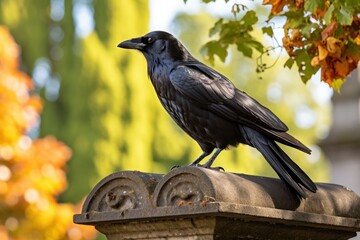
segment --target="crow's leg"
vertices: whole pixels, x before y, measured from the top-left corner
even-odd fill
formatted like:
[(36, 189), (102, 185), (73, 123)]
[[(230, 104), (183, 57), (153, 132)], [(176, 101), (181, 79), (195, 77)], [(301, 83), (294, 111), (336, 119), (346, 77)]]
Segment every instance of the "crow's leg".
[(188, 165), (191, 166), (197, 166), (201, 160), (203, 160), (206, 156), (210, 155), (211, 152), (208, 152), (204, 151), (197, 159), (190, 164)]
[[(202, 160), (207, 156), (211, 154), (211, 151), (209, 152), (204, 151), (197, 159), (187, 166), (200, 166), (199, 163)], [(178, 165), (174, 165), (176, 166), (171, 167), (171, 171), (172, 170), (176, 168), (181, 167)]]
[[(216, 158), (220, 153), (223, 149), (219, 148), (217, 148), (215, 152), (211, 157), (203, 166), (203, 167), (207, 168), (211, 168), (211, 166)], [(225, 170), (221, 167), (217, 167), (216, 169)]]

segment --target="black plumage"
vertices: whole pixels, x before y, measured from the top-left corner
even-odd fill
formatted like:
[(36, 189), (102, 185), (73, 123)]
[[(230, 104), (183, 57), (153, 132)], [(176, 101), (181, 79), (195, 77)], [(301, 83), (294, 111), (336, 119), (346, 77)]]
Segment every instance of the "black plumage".
[[(149, 76), (160, 101), (163, 106), (178, 125), (199, 144), (203, 152), (191, 165), (200, 166), (211, 168), (212, 163), (221, 151), (231, 146), (236, 146), (240, 143), (246, 144), (258, 149), (283, 181), (301, 198), (305, 198), (307, 194), (304, 188), (315, 193), (317, 189), (312, 181), (290, 158), (275, 142), (276, 141), (310, 154), (311, 150), (287, 133), (288, 128), (275, 114), (242, 91), (238, 89), (224, 76), (213, 69), (196, 60), (174, 36), (166, 32), (156, 31), (149, 33), (142, 37), (132, 39), (120, 43), (117, 47), (140, 50), (147, 60)], [(204, 165), (198, 164), (201, 160), (212, 153), (215, 148), (217, 150)]]

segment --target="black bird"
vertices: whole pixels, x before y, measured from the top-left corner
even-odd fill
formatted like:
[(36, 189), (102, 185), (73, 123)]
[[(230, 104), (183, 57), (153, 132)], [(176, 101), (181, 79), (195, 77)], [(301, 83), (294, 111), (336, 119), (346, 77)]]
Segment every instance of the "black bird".
[[(155, 31), (138, 38), (134, 38), (120, 43), (117, 47), (138, 50), (145, 56), (147, 62), (148, 74), (160, 101), (163, 106), (178, 125), (199, 144), (203, 152), (191, 165), (209, 168), (221, 151), (231, 146), (236, 146), (240, 143), (246, 144), (256, 148), (265, 158), (279, 176), (299, 198), (306, 198), (307, 194), (304, 188), (312, 192), (316, 192), (317, 188), (311, 179), (290, 158), (274, 141), (299, 149), (306, 153), (310, 154), (311, 150), (299, 141), (287, 133), (288, 127), (272, 112), (244, 92), (238, 89), (223, 75), (195, 59), (178, 39), (169, 33), (161, 31)], [(217, 150), (204, 165), (198, 164), (201, 160), (212, 153), (215, 148)]]

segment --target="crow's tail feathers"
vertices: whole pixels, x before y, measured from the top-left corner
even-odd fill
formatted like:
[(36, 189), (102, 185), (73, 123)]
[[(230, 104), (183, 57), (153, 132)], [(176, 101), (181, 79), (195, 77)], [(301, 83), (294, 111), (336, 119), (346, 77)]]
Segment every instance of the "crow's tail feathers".
[(274, 139), (274, 140), (291, 147), (295, 148), (308, 154), (312, 153), (311, 152), (311, 150), (298, 140), (289, 134), (285, 132), (281, 132), (267, 129), (261, 129), (266, 133), (271, 135)]
[[(244, 129), (247, 133), (248, 139), (251, 143), (252, 146), (259, 150), (268, 162), (283, 181), (301, 198), (306, 198), (307, 195), (304, 188), (312, 192), (316, 192), (317, 188), (313, 181), (308, 177), (306, 173), (294, 162), (290, 158), (274, 141), (251, 129)], [(256, 136), (255, 138), (254, 133)]]

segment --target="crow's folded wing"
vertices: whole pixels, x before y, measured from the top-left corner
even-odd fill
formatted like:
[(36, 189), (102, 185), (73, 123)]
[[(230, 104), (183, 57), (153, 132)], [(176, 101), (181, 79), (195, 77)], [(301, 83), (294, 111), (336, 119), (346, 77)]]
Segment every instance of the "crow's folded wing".
[(269, 128), (274, 130), (286, 132), (288, 129), (286, 125), (275, 115), (267, 108), (263, 106), (244, 92), (239, 90), (224, 76), (207, 66), (197, 61), (190, 61), (177, 66), (170, 74), (170, 80), (175, 89), (184, 95), (196, 104), (211, 111), (224, 118), (250, 126), (254, 126), (262, 128)]

